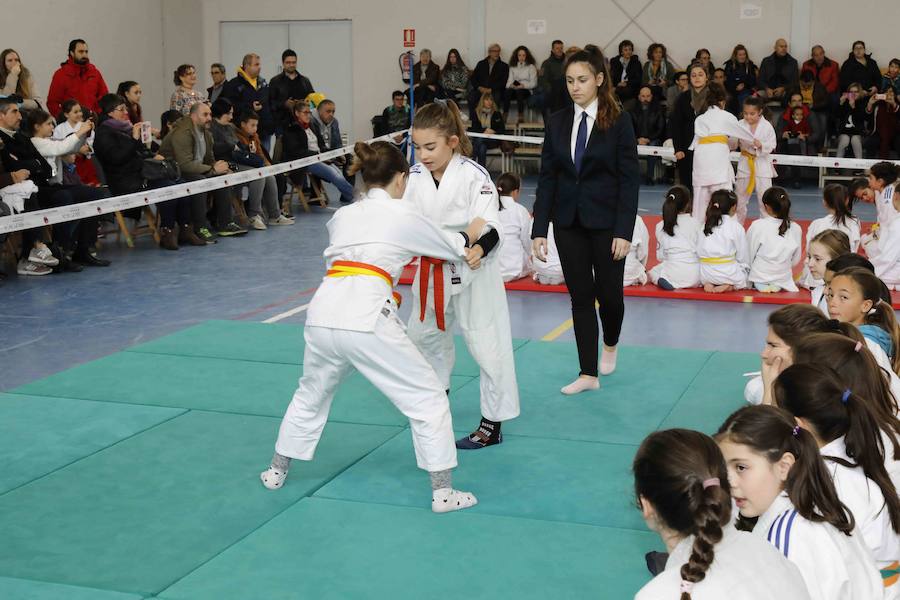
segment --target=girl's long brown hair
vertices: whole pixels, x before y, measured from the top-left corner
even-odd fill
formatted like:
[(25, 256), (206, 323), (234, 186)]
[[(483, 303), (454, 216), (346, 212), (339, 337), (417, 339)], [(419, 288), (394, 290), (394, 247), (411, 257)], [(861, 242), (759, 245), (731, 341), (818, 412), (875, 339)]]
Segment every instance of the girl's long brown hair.
[(0, 88), (5, 86), (10, 73), (6, 68), (5, 63), (6, 57), (10, 54), (15, 54), (19, 56), (20, 64), (20, 71), (16, 88), (15, 93), (25, 99), (29, 99), (33, 97), (32, 80), (30, 72), (21, 61), (21, 55), (13, 49), (8, 48), (0, 52)]
[(602, 131), (608, 130), (614, 124), (621, 114), (622, 110), (614, 90), (607, 62), (599, 47), (592, 45), (587, 45), (585, 49), (574, 53), (567, 58), (564, 73), (574, 63), (585, 63), (593, 75), (603, 74), (603, 82), (598, 88), (598, 106), (595, 126)]
[(413, 129), (436, 129), (448, 138), (455, 136), (459, 139), (458, 152), (465, 156), (472, 156), (472, 144), (466, 133), (466, 128), (456, 103), (451, 100), (438, 102), (430, 103), (418, 109), (415, 114), (413, 124)]
[(797, 426), (794, 417), (784, 409), (766, 405), (743, 407), (728, 417), (715, 436), (718, 441), (728, 441), (748, 447), (774, 464), (789, 452), (796, 460), (789, 470), (784, 489), (798, 513), (808, 521), (829, 524), (850, 537), (855, 524), (854, 517), (838, 497), (832, 478), (825, 464), (813, 435), (809, 432)]

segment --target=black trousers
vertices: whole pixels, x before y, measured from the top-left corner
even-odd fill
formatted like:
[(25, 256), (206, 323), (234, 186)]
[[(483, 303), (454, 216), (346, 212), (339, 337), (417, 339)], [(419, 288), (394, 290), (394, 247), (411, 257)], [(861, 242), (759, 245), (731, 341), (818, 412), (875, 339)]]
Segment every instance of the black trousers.
[[(81, 185), (52, 185), (39, 187), (38, 198), (41, 209), (65, 206), (101, 199), (110, 196), (105, 189)], [(96, 243), (99, 223), (99, 215), (65, 223), (61, 223), (53, 226), (54, 238), (66, 250), (74, 250), (78, 252), (85, 252)]]
[[(603, 330), (604, 345), (614, 346), (618, 343), (624, 315), (623, 283), (625, 260), (613, 261), (612, 252), (613, 230), (595, 230), (585, 228), (577, 223), (568, 228), (554, 226), (555, 239), (566, 284), (571, 298), (572, 314), (581, 374), (593, 376), (598, 375), (598, 346), (599, 334), (597, 316), (598, 311)], [(595, 312), (595, 300), (599, 305), (599, 310)]]
[[(233, 214), (231, 188), (220, 188), (212, 192), (215, 220), (214, 228), (221, 229), (234, 220)], [(204, 197), (204, 202), (200, 203), (196, 202), (191, 202), (191, 223), (196, 231), (205, 227), (209, 227), (210, 224), (207, 218), (205, 201)], [(197, 181), (206, 179), (205, 175), (193, 174), (182, 174), (182, 179), (188, 182), (193, 181)]]

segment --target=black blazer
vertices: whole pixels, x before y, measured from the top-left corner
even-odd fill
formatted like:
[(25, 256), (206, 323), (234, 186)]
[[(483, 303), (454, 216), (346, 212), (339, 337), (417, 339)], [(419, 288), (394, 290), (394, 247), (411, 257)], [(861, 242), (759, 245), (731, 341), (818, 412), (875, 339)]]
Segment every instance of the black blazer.
[(580, 174), (576, 172), (571, 155), (571, 138), (574, 115), (574, 104), (552, 114), (545, 129), (541, 166), (534, 209), (534, 221), (531, 238), (546, 237), (550, 221), (560, 227), (571, 227), (577, 219), (586, 229), (612, 229), (614, 237), (631, 240), (638, 206), (639, 174), (636, 139), (630, 115), (624, 111), (607, 131), (601, 131), (595, 127), (590, 132)]

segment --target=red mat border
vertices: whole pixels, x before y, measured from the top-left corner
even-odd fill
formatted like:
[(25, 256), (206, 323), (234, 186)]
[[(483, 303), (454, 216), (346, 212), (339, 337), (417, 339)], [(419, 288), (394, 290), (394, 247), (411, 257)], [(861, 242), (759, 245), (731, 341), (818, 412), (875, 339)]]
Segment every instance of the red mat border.
[[(755, 290), (742, 290), (717, 294), (704, 292), (702, 288), (665, 291), (650, 283), (642, 286), (629, 286), (624, 289), (624, 296), (663, 299), (709, 301), (779, 305), (811, 302), (810, 293), (806, 290), (795, 292), (763, 293)], [(549, 286), (536, 283), (529, 277), (505, 283), (506, 290), (548, 293), (568, 293), (566, 285)], [(655, 255), (655, 225), (662, 218), (655, 215), (641, 215), (650, 233), (650, 240), (648, 245), (651, 250), (647, 266), (648, 271), (657, 263)], [(413, 282), (416, 268), (415, 261), (405, 268), (399, 282), (400, 284), (409, 285)], [(900, 293), (892, 291), (892, 305), (894, 309), (900, 309)], [(803, 230), (804, 238), (810, 221), (806, 220), (796, 220)], [(802, 262), (798, 267), (797, 272), (802, 271)]]

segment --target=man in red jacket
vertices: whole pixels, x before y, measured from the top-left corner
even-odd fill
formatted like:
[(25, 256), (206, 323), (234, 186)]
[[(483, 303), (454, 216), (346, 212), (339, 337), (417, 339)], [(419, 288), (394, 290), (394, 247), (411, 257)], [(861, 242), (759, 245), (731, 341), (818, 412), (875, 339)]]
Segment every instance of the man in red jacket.
[(801, 71), (810, 71), (824, 87), (829, 94), (837, 94), (839, 91), (839, 75), (840, 65), (826, 56), (822, 45), (817, 45), (812, 48), (811, 55), (811, 59), (804, 62)]
[(61, 110), (62, 103), (71, 98), (76, 99), (83, 108), (87, 108), (94, 112), (99, 112), (98, 100), (109, 92), (101, 73), (94, 65), (89, 62), (88, 47), (85, 41), (81, 39), (75, 39), (70, 42), (68, 49), (68, 60), (54, 73), (47, 98), (48, 111), (53, 115), (58, 115)]

